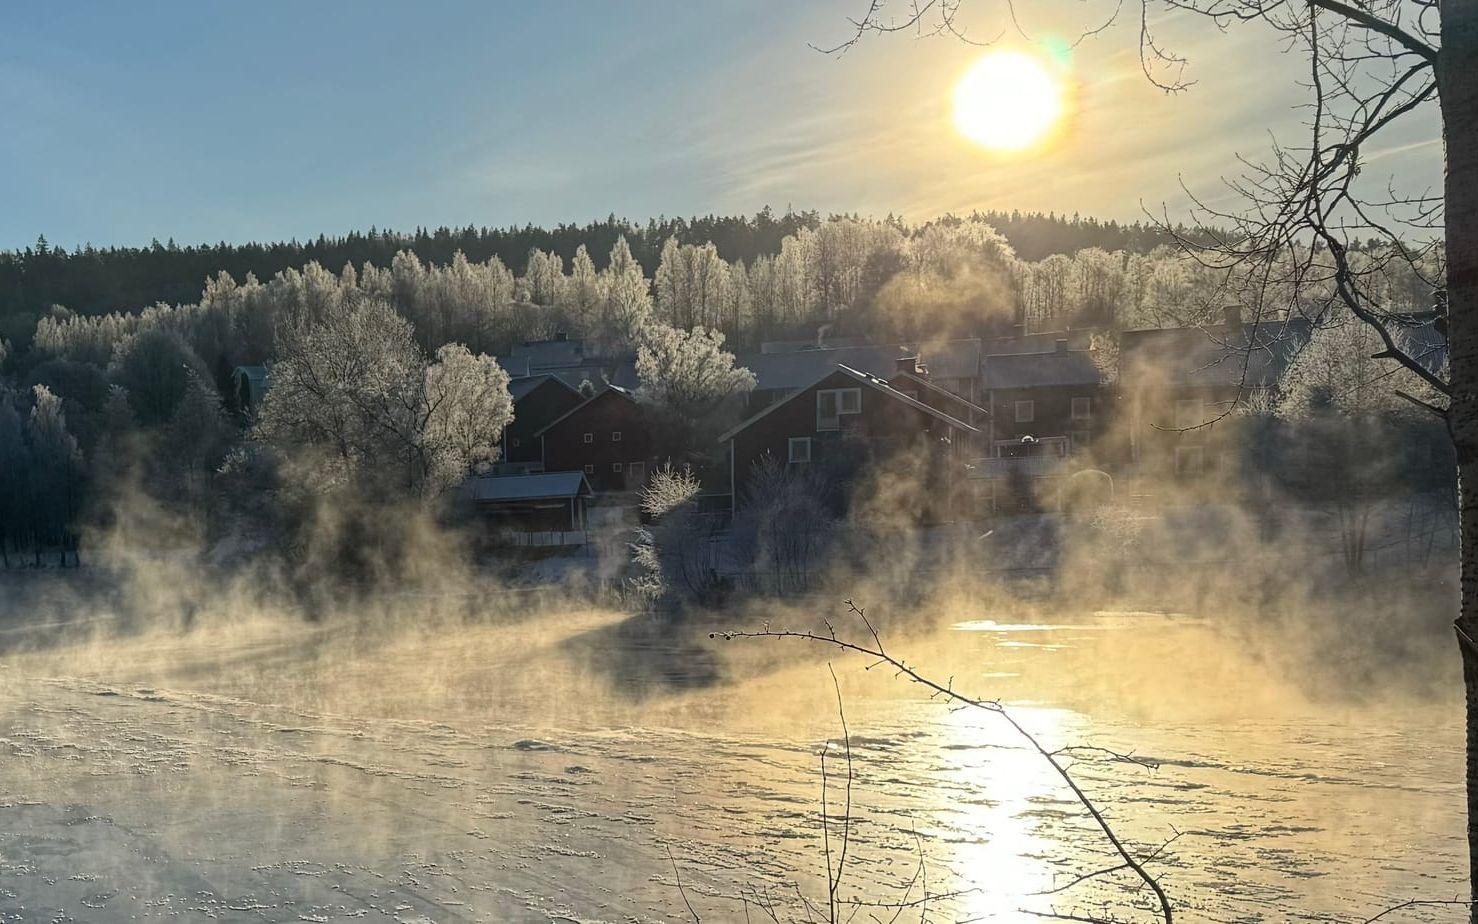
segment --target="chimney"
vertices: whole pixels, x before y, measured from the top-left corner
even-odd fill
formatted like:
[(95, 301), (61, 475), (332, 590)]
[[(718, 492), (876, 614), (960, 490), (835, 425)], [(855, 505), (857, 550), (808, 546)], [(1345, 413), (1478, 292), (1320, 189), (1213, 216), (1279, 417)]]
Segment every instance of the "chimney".
[(1069, 340), (1065, 338), (1060, 338), (1055, 340), (1055, 351), (1059, 353), (1067, 352), (1069, 348)]
[(923, 374), (923, 369), (919, 362), (919, 358), (917, 354), (899, 356), (895, 361), (895, 372), (900, 373), (909, 373), (917, 375)]

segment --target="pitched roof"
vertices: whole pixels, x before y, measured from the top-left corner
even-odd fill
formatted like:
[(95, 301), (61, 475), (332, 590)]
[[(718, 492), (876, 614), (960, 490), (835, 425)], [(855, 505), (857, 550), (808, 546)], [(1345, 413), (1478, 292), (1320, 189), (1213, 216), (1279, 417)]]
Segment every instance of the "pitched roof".
[(586, 362), (584, 344), (579, 340), (555, 339), (540, 341), (528, 341), (514, 345), (509, 352), (511, 357), (527, 360), (531, 370), (545, 371), (553, 368), (575, 366)]
[(630, 401), (635, 402), (635, 396), (630, 390), (608, 383), (603, 389), (535, 432), (531, 437), (536, 438), (542, 436), (554, 427), (570, 417), (578, 413), (594, 402), (603, 398), (608, 394), (614, 393)]
[(490, 502), (549, 499), (565, 499), (593, 494), (591, 488), (582, 472), (573, 471), (519, 475), (484, 475), (471, 478), (464, 482), (463, 489), (468, 499), (477, 502)]
[(1132, 386), (1143, 383), (1194, 387), (1270, 387), (1276, 383), (1297, 351), (1308, 339), (1311, 325), (1304, 319), (1200, 327), (1127, 331), (1120, 335), (1120, 374), (1122, 382)]
[(914, 373), (905, 371), (896, 374), (889, 380), (890, 384), (899, 378), (905, 378), (927, 389), (931, 392), (962, 406), (988, 416), (991, 414), (989, 410), (974, 403), (957, 394), (935, 384), (924, 377)]
[(878, 376), (890, 376), (896, 371), (897, 359), (915, 354), (935, 378), (974, 378), (979, 374), (981, 355), (981, 340), (970, 339), (921, 343), (916, 350), (910, 346), (878, 345), (800, 350), (788, 352), (745, 353), (737, 357), (735, 365), (747, 368), (756, 376), (756, 390), (804, 389), (838, 365)]
[(509, 390), (512, 400), (516, 403), (547, 382), (555, 382), (567, 390), (577, 392), (577, 388), (571, 385), (558, 376), (546, 373), (538, 375), (519, 377), (510, 381)]
[(1048, 352), (1056, 349), (1057, 341), (1063, 340), (1067, 341), (1069, 348), (1077, 350), (1087, 349), (1091, 345), (1094, 329), (1079, 328), (1069, 330), (1051, 331), (992, 338), (984, 341), (983, 350), (988, 357), (992, 355)]
[(984, 387), (988, 389), (1003, 389), (1101, 384), (1105, 378), (1088, 350), (1054, 350), (1050, 352), (1024, 353), (987, 356), (983, 364)]
[(762, 418), (805, 393), (832, 375), (839, 372), (890, 397), (963, 431), (974, 433), (979, 432), (976, 427), (933, 408), (899, 391), (877, 376), (838, 363), (802, 388), (756, 413), (727, 431), (718, 438), (719, 443), (727, 442)]
[(872, 344), (866, 337), (828, 337), (824, 333), (810, 339), (763, 341), (759, 347), (762, 353), (783, 353), (823, 349), (868, 346)]

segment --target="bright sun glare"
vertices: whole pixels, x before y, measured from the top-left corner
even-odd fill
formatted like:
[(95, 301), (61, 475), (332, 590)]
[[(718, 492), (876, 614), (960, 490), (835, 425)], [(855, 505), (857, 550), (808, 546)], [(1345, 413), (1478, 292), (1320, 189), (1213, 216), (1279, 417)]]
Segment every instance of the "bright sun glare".
[(960, 79), (954, 90), (953, 111), (955, 125), (963, 136), (989, 149), (1008, 152), (1026, 149), (1044, 139), (1061, 118), (1064, 107), (1062, 87), (1057, 79), (1038, 57), (1019, 51), (1001, 50), (989, 53), (972, 65)]

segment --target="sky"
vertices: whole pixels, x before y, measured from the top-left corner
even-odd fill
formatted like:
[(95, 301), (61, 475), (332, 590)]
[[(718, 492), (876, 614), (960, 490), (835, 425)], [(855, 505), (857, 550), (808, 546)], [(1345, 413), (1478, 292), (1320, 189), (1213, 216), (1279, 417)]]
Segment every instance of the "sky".
[[(0, 34), (0, 249), (26, 246), (40, 235), (65, 246), (288, 239), (368, 229), (581, 222), (613, 214), (633, 218), (797, 208), (922, 220), (979, 209), (1042, 210), (1132, 221), (1165, 209), (1180, 217), (1187, 203), (1181, 183), (1212, 202), (1226, 202), (1220, 178), (1237, 172), (1236, 154), (1262, 156), (1273, 138), (1297, 139), (1300, 67), (1273, 36), (1252, 25), (1221, 32), (1185, 13), (1156, 20), (1157, 31), (1188, 57), (1192, 88), (1172, 96), (1151, 86), (1138, 65), (1136, 22), (1121, 22), (1065, 53), (1072, 108), (1054, 144), (1017, 155), (991, 154), (961, 137), (950, 120), (950, 89), (985, 49), (949, 38), (873, 37), (838, 58), (812, 49), (844, 37), (863, 0), (634, 0), (622, 3), (350, 2), (219, 4), (157, 0), (146, 4), (30, 4), (8, 10)], [(1041, 0), (1024, 8), (1022, 33), (1006, 26), (990, 2), (965, 0), (961, 20), (971, 38), (999, 38), (998, 47), (1058, 50), (1112, 11), (1095, 0)], [(1428, 117), (1403, 127), (1367, 156), (1368, 169), (1417, 188), (1441, 184), (1441, 155), (1434, 122)]]

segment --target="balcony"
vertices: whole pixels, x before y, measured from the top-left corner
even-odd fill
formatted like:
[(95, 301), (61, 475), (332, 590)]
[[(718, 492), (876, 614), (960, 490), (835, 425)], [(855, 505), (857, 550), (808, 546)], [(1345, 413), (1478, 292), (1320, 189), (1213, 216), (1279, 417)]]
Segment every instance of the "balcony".
[(1009, 458), (982, 458), (969, 461), (966, 466), (967, 478), (974, 480), (992, 480), (1003, 479), (1013, 476), (1042, 477), (1057, 473), (1064, 462), (1063, 458), (1044, 456), (1032, 456)]

